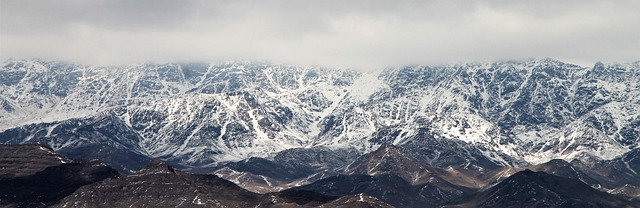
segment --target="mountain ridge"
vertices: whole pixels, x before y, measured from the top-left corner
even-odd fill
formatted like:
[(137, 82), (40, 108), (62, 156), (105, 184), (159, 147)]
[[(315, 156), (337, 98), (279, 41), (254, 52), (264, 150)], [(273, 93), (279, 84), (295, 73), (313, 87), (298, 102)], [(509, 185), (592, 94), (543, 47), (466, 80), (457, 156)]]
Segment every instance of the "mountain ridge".
[[(597, 64), (591, 69), (550, 59), (517, 62), (478, 63), (434, 66), (410, 66), (386, 69), (379, 74), (368, 74), (350, 70), (232, 62), (216, 64), (191, 63), (145, 64), (116, 67), (88, 66), (36, 60), (5, 61), (0, 72), (0, 101), (2, 105), (0, 123), (0, 143), (44, 142), (56, 150), (64, 148), (73, 154), (83, 157), (92, 157), (74, 150), (83, 147), (82, 151), (115, 148), (109, 151), (138, 155), (139, 164), (120, 164), (122, 170), (134, 170), (145, 161), (159, 157), (183, 169), (205, 172), (222, 163), (254, 157), (270, 157), (281, 151), (294, 148), (327, 147), (333, 149), (354, 148), (362, 154), (375, 150), (382, 143), (391, 143), (402, 147), (422, 162), (444, 168), (448, 166), (484, 170), (507, 166), (519, 167), (555, 159), (571, 160), (589, 156), (610, 160), (640, 146), (640, 109), (639, 105), (640, 62), (624, 64)], [(138, 138), (127, 141), (118, 138), (104, 137), (99, 141), (75, 132), (80, 127), (99, 129), (100, 123), (84, 124), (88, 121), (98, 121), (101, 114), (120, 126), (112, 134), (129, 135)], [(83, 142), (100, 143), (104, 146), (85, 147)], [(65, 122), (79, 124), (69, 126)]]

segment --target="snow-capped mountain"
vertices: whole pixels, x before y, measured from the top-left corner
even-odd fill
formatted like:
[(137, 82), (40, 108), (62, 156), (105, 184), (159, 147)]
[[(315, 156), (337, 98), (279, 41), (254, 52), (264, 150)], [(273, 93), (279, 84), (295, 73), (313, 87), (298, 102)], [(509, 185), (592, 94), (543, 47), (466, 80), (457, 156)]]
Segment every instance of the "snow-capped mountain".
[[(60, 134), (74, 134), (79, 131), (64, 124), (73, 118), (80, 122), (97, 117), (107, 117), (118, 120), (101, 123), (123, 123), (127, 128), (117, 128), (115, 134), (129, 134), (135, 132), (129, 141), (120, 141), (113, 143), (150, 156), (167, 158), (179, 164), (201, 166), (215, 164), (220, 161), (238, 160), (252, 156), (264, 156), (291, 148), (308, 146), (319, 129), (320, 118), (329, 113), (347, 95), (346, 90), (358, 74), (353, 71), (316, 68), (309, 69), (246, 63), (235, 63), (215, 65), (197, 64), (170, 64), (162, 65), (146, 64), (127, 67), (95, 67), (91, 68), (54, 62), (31, 61), (9, 62), (3, 67), (1, 97), (8, 101), (3, 113), (2, 126), (5, 130), (2, 142), (14, 143), (40, 141), (58, 149), (66, 147), (85, 145), (85, 141), (96, 143), (110, 143), (110, 141), (95, 141), (94, 137), (69, 138)], [(42, 122), (46, 125), (32, 126)], [(52, 139), (39, 139), (45, 137)]]
[[(437, 67), (409, 67), (387, 71), (380, 76), (391, 88), (381, 92), (366, 105), (379, 121), (397, 125), (399, 130), (390, 142), (401, 145), (415, 139), (415, 130), (427, 127), (435, 137), (459, 139), (467, 143), (480, 145), (482, 151), (502, 153), (534, 163), (544, 162), (553, 158), (572, 159), (583, 153), (610, 159), (638, 146), (639, 92), (638, 84), (640, 80), (639, 62), (624, 65), (614, 64), (606, 65), (598, 63), (593, 69), (585, 68), (548, 59), (525, 62), (513, 62), (486, 64), (472, 64)], [(501, 162), (503, 156), (489, 156)]]
[[(387, 69), (379, 73), (366, 73), (345, 69), (310, 68), (247, 62), (233, 62), (217, 64), (186, 63), (148, 64), (115, 67), (87, 66), (36, 60), (8, 60), (0, 70), (0, 132), (0, 143), (25, 143), (39, 141), (59, 150), (87, 149), (87, 144), (102, 144), (91, 148), (100, 149), (110, 147), (122, 152), (149, 157), (160, 157), (184, 167), (212, 167), (223, 162), (236, 161), (252, 157), (271, 157), (280, 151), (294, 148), (325, 147), (332, 149), (352, 148), (363, 153), (370, 152), (383, 143), (391, 143), (405, 149), (417, 159), (427, 164), (442, 167), (451, 166), (481, 170), (504, 166), (520, 166), (530, 163), (541, 163), (553, 158), (569, 160), (582, 157), (614, 158), (640, 146), (640, 62), (625, 64), (596, 64), (592, 69), (549, 59), (521, 62), (502, 62), (483, 64), (464, 64), (437, 66), (410, 66)], [(93, 129), (108, 129), (112, 132), (91, 136)], [(108, 127), (104, 122), (117, 123), (115, 128)]]

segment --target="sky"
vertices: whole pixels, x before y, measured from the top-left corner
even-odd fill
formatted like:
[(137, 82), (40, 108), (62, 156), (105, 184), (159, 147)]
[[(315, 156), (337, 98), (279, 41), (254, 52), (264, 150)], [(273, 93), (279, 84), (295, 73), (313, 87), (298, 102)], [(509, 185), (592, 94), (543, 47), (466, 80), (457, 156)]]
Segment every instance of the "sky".
[(0, 60), (34, 58), (96, 65), (116, 65), (149, 62), (172, 62), (195, 61), (212, 62), (237, 60), (334, 67), (345, 67), (367, 70), (411, 64), (437, 64), (471, 62), (487, 62), (536, 58), (551, 58), (588, 67), (597, 62), (628, 62), (640, 60), (640, 0), (603, 1), (599, 0), (549, 0), (521, 1), (517, 0), (471, 1), (464, 0), (380, 1), (265, 0), (257, 1), (236, 0), (232, 1), (178, 0), (51, 0), (34, 1), (18, 0), (0, 0)]

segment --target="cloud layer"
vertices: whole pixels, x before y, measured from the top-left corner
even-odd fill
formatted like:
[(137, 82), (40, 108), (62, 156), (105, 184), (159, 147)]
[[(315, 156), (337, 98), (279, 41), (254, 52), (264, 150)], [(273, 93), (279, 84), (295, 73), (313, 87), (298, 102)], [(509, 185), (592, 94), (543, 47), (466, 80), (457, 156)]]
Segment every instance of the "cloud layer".
[(629, 0), (613, 1), (584, 0), (554, 1), (511, 1), (505, 0), (483, 1), (441, 0), (413, 1), (303, 1), (298, 0), (232, 1), (188, 1), (152, 0), (134, 1), (122, 0), (108, 1), (60, 0), (42, 1), (0, 0), (0, 58), (35, 58), (52, 59), (90, 64), (124, 64), (144, 62), (246, 60), (261, 60), (282, 63), (350, 67), (372, 69), (409, 64), (435, 64), (449, 62), (468, 62), (551, 57), (588, 66), (597, 61), (622, 62), (640, 60), (640, 1)]

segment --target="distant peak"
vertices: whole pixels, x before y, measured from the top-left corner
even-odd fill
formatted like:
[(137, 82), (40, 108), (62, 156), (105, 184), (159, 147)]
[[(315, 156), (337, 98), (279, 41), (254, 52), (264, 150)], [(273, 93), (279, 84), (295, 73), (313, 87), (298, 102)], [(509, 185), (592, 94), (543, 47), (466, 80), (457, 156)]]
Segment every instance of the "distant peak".
[[(559, 66), (568, 64), (562, 61), (556, 59), (550, 58), (543, 58), (539, 59), (533, 59), (527, 62), (530, 63), (531, 63), (535, 65), (554, 65)], [(569, 64), (570, 65), (575, 65), (573, 64)]]
[(546, 58), (542, 58), (537, 60), (539, 62), (560, 62), (559, 60), (547, 57)]
[(605, 65), (601, 62), (600, 61), (596, 62), (593, 68), (595, 70), (603, 70), (605, 69)]

